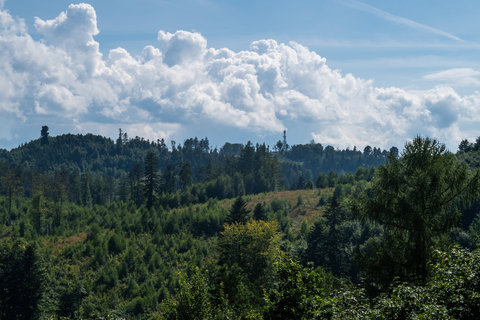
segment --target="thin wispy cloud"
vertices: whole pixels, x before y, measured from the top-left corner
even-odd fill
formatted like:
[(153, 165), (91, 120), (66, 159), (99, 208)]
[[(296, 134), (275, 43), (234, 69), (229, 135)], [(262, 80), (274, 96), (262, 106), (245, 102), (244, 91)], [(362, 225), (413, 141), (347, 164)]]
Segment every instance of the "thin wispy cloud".
[(352, 8), (358, 10), (370, 13), (375, 15), (383, 19), (399, 24), (407, 26), (414, 29), (421, 30), (445, 37), (459, 42), (464, 42), (466, 41), (452, 34), (442, 30), (402, 17), (395, 15), (377, 8), (365, 3), (355, 0), (339, 0), (339, 2)]
[(467, 41), (461, 43), (457, 42), (436, 42), (414, 41), (387, 41), (359, 40), (349, 40), (327, 39), (324, 37), (305, 37), (300, 39), (296, 42), (302, 43), (304, 45), (312, 47), (333, 48), (347, 48), (380, 49), (389, 49), (393, 48), (404, 49), (432, 49), (446, 51), (457, 50), (461, 49), (468, 50), (476, 50), (480, 49), (480, 44)]
[(476, 70), (472, 68), (453, 68), (451, 69), (444, 70), (437, 72), (431, 73), (424, 76), (423, 77), (424, 80), (434, 81), (440, 83), (458, 87), (466, 87), (473, 86), (478, 87), (480, 84), (480, 71)]

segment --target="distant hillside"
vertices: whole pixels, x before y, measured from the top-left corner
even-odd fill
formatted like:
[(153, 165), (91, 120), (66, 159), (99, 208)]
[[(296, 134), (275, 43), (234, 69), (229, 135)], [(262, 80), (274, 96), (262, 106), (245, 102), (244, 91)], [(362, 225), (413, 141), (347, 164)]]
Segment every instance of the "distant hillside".
[(364, 148), (363, 152), (355, 148), (342, 150), (335, 149), (331, 146), (324, 146), (318, 143), (312, 143), (301, 145), (295, 145), (280, 153), (280, 158), (284, 164), (284, 174), (288, 176), (288, 171), (300, 167), (306, 176), (305, 181), (312, 177), (315, 178), (322, 173), (327, 174), (333, 171), (340, 175), (344, 173), (355, 173), (359, 167), (369, 168), (372, 167), (377, 167), (385, 162), (391, 151), (396, 156), (398, 156), (398, 149), (394, 146), (389, 151), (374, 147), (368, 146)]
[[(81, 172), (102, 173), (118, 177), (123, 173), (130, 171), (136, 164), (143, 163), (145, 156), (149, 151), (156, 152), (159, 157), (159, 168), (163, 169), (169, 164), (174, 164), (185, 161), (189, 161), (194, 169), (198, 169), (210, 161), (222, 161), (231, 156), (239, 156), (245, 145), (227, 143), (219, 150), (210, 148), (208, 138), (201, 139), (195, 138), (184, 140), (183, 145), (173, 142), (169, 149), (163, 140), (150, 141), (140, 137), (129, 139), (126, 136), (116, 141), (102, 136), (90, 134), (83, 135), (66, 134), (54, 137), (48, 137), (47, 140), (39, 139), (28, 142), (10, 151), (0, 150), (0, 159), (6, 161), (12, 165), (21, 165), (29, 169), (45, 172), (52, 170), (60, 166), (77, 169)], [(342, 150), (316, 143), (300, 145), (294, 145), (281, 151), (271, 152), (272, 155), (278, 156), (281, 162), (288, 166), (310, 171), (314, 178), (321, 172), (326, 173), (334, 171), (340, 174), (346, 172), (353, 173), (360, 167), (375, 167), (385, 162), (389, 152), (376, 147), (372, 148), (368, 146), (362, 151), (355, 148)], [(398, 149), (393, 146), (392, 151), (398, 153)]]
[(472, 168), (480, 168), (480, 137), (477, 138), (475, 143), (471, 143), (466, 139), (462, 141), (459, 146), (459, 149), (457, 153), (457, 158), (464, 162)]
[(21, 165), (29, 169), (37, 170), (41, 172), (51, 171), (60, 166), (77, 169), (81, 172), (89, 171), (93, 173), (99, 172), (117, 176), (122, 172), (127, 172), (136, 164), (142, 162), (148, 150), (152, 149), (151, 145), (148, 141), (141, 139), (132, 139), (125, 145), (119, 144), (108, 138), (92, 134), (80, 135), (67, 134), (54, 137), (48, 137), (47, 141), (40, 139), (34, 140), (10, 151), (0, 155), (4, 159), (8, 160), (12, 164)]
[[(9, 187), (7, 180), (17, 182), (22, 193), (30, 198), (38, 189), (54, 197), (59, 192), (64, 193), (67, 200), (80, 204), (90, 203), (101, 204), (117, 199), (133, 199), (138, 205), (144, 201), (144, 181), (146, 154), (151, 153), (154, 159), (155, 193), (159, 196), (183, 192), (195, 185), (194, 196), (184, 196), (184, 203), (199, 202), (214, 196), (220, 199), (261, 192), (333, 186), (342, 174), (357, 172), (358, 168), (372, 168), (384, 163), (389, 152), (376, 148), (366, 147), (362, 152), (356, 149), (336, 150), (332, 147), (313, 143), (289, 147), (281, 145), (272, 150), (264, 144), (237, 144), (227, 143), (220, 149), (212, 149), (207, 138), (202, 139), (194, 138), (184, 140), (183, 144), (172, 142), (168, 148), (164, 140), (150, 141), (140, 137), (128, 138), (127, 133), (121, 131), (117, 140), (91, 134), (81, 135), (67, 134), (54, 137), (48, 137), (48, 127), (43, 127), (41, 138), (24, 144), (10, 151), (0, 150), (0, 171), (3, 195)], [(174, 199), (168, 202), (170, 207), (183, 202)], [(373, 171), (359, 173), (367, 178), (372, 176)], [(398, 153), (395, 147), (391, 152)]]

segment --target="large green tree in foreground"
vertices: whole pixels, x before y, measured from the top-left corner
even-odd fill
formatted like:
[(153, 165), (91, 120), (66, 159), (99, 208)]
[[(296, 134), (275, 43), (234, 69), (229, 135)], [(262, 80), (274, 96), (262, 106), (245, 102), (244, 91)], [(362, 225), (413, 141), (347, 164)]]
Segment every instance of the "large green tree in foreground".
[(411, 142), (407, 143), (400, 158), (390, 157), (385, 165), (379, 167), (372, 183), (354, 205), (354, 210), (360, 213), (363, 217), (380, 224), (384, 229), (383, 238), (371, 242), (368, 250), (363, 253), (362, 260), (373, 285), (381, 289), (386, 287), (395, 276), (404, 281), (424, 282), (427, 275), (427, 261), (430, 257), (433, 249), (444, 241), (452, 227), (458, 223), (459, 217), (458, 205), (462, 202), (470, 200), (478, 195), (479, 181), (479, 173), (472, 174), (466, 165), (459, 163), (453, 154), (447, 151), (444, 145), (433, 139), (417, 137)]

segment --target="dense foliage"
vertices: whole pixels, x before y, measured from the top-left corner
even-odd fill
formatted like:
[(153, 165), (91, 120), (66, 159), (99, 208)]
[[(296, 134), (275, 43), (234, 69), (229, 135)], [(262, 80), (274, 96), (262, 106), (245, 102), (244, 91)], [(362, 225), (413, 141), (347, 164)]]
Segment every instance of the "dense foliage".
[(380, 166), (372, 183), (360, 197), (356, 209), (362, 215), (383, 226), (383, 235), (379, 242), (371, 247), (376, 253), (363, 261), (375, 286), (388, 286), (395, 277), (400, 277), (401, 281), (424, 282), (427, 275), (427, 262), (434, 247), (440, 247), (451, 229), (459, 223), (459, 204), (477, 197), (480, 179), (479, 173), (471, 174), (466, 165), (459, 163), (453, 154), (445, 151), (445, 146), (434, 140), (417, 137), (411, 143), (407, 144), (401, 158), (392, 157), (386, 165)]
[(478, 201), (480, 178), (472, 160), (480, 149), (466, 142), (456, 156), (435, 140), (417, 137), (407, 144), (400, 155), (395, 147), (388, 153), (376, 148), (337, 150), (314, 143), (290, 148), (280, 142), (272, 152), (264, 145), (225, 144), (220, 150), (210, 149), (207, 139), (188, 139), (182, 147), (174, 142), (169, 150), (163, 141), (151, 142), (139, 138), (129, 139), (123, 131), (116, 142), (93, 135), (50, 137), (45, 126), (40, 138), (11, 151), (0, 151), (0, 318), (5, 319), (396, 319), (472, 319), (480, 317), (480, 219)]

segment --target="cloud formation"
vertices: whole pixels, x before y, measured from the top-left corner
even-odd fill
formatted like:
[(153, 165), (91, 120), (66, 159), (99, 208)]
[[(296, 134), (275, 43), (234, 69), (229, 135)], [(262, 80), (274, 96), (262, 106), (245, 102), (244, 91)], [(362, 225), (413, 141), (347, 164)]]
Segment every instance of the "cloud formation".
[(474, 135), (473, 125), (480, 120), (476, 106), (479, 100), (479, 95), (461, 96), (448, 86), (437, 87), (426, 91), (409, 91), (398, 88), (375, 88), (373, 81), (363, 79), (331, 69), (325, 58), (297, 43), (278, 43), (274, 40), (262, 40), (253, 42), (248, 50), (237, 52), (224, 48), (208, 48), (207, 41), (201, 34), (180, 30), (172, 33), (164, 31), (158, 31), (158, 44), (146, 46), (140, 56), (133, 56), (123, 48), (112, 49), (106, 56), (102, 55), (94, 38), (98, 33), (96, 12), (92, 6), (83, 3), (71, 5), (56, 18), (49, 20), (35, 19), (35, 28), (42, 38), (36, 41), (29, 35), (23, 21), (12, 17), (8, 12), (0, 10), (0, 112), (1, 142), (22, 140), (20, 132), (31, 127), (39, 128), (43, 123), (62, 124), (62, 130), (99, 133), (114, 136), (120, 126), (133, 135), (144, 136), (149, 139), (166, 138), (180, 139), (208, 134), (218, 141), (237, 133), (238, 141), (246, 141), (240, 137), (279, 137), (285, 128), (292, 133), (296, 143), (304, 143), (313, 138), (319, 142), (342, 147), (372, 145), (386, 147), (393, 145), (401, 146), (409, 138), (417, 134), (432, 135), (455, 147), (459, 140)]

